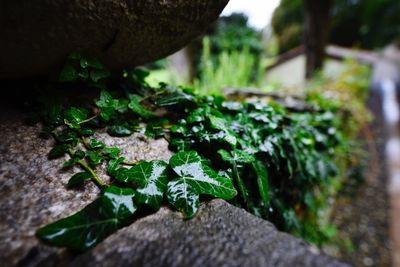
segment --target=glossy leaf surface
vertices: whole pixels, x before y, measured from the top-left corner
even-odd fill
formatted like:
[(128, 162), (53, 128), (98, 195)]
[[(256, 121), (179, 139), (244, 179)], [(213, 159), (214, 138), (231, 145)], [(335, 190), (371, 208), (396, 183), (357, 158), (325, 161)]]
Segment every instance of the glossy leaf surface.
[(88, 117), (88, 113), (86, 109), (80, 108), (72, 107), (65, 112), (64, 116), (64, 120), (65, 124), (69, 126), (71, 128), (76, 129), (80, 128), (80, 123), (84, 121)]
[(37, 231), (37, 236), (47, 242), (53, 245), (66, 247), (71, 249), (84, 250), (95, 246), (101, 241), (124, 225), (137, 209), (133, 201), (133, 198), (135, 194), (133, 189), (112, 186), (107, 189), (101, 197), (78, 212), (73, 215), (50, 224), (42, 228)]
[(242, 163), (251, 163), (255, 161), (255, 157), (241, 150), (235, 149), (236, 150), (232, 150), (231, 153), (228, 152), (224, 150), (219, 150), (218, 152), (221, 156), (224, 161)]
[(140, 102), (142, 98), (140, 96), (136, 95), (132, 95), (130, 99), (130, 101), (128, 105), (129, 109), (130, 109), (135, 113), (145, 118), (149, 118), (155, 115), (150, 111), (143, 107)]
[[(209, 195), (227, 200), (232, 199), (237, 193), (230, 179), (220, 176), (213, 170), (209, 166), (205, 165), (198, 153), (194, 151), (190, 151), (188, 152), (180, 152), (171, 157), (170, 161), (170, 165), (175, 172), (179, 177), (168, 183), (168, 190), (167, 195), (172, 205), (186, 213), (186, 217), (191, 217), (195, 211), (194, 205), (195, 206), (199, 203), (195, 201), (194, 195), (206, 194)], [(183, 205), (185, 203), (184, 199), (187, 199), (187, 203)]]
[(68, 182), (67, 187), (70, 188), (78, 186), (84, 183), (84, 181), (88, 180), (92, 178), (92, 174), (91, 174), (88, 172), (81, 172), (72, 176)]
[(155, 160), (150, 162), (142, 161), (135, 166), (130, 169), (126, 177), (119, 181), (137, 185), (135, 200), (136, 199), (137, 203), (146, 204), (150, 206), (155, 209), (159, 208), (163, 198), (164, 192), (166, 191), (168, 180), (167, 173), (167, 169), (168, 165), (164, 162), (159, 160)]

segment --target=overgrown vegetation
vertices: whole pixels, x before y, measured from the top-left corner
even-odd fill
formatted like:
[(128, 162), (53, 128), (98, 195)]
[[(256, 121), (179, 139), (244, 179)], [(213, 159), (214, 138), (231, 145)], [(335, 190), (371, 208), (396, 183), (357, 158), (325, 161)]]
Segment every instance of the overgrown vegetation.
[[(206, 35), (207, 40), (207, 44), (205, 47), (203, 39), (199, 39), (193, 42), (190, 46), (193, 54), (196, 72), (196, 77), (200, 79), (202, 68), (204, 53), (208, 53), (207, 59), (211, 60), (214, 64), (218, 62), (221, 54), (229, 54), (233, 52), (245, 51), (254, 60), (256, 64), (260, 64), (258, 62), (262, 57), (265, 45), (262, 40), (262, 33), (251, 27), (248, 22), (248, 17), (242, 13), (234, 13), (228, 16), (222, 16), (211, 26)], [(253, 68), (252, 72), (257, 70)]]
[[(168, 203), (183, 213), (186, 220), (194, 216), (201, 201), (215, 197), (224, 199), (276, 224), (279, 228), (303, 237), (310, 241), (320, 244), (330, 239), (329, 230), (319, 219), (321, 211), (326, 205), (326, 189), (335, 177), (336, 169), (333, 160), (343, 139), (334, 113), (317, 105), (303, 112), (292, 112), (275, 103), (228, 101), (222, 97), (196, 95), (190, 89), (173, 87), (163, 84), (155, 88), (149, 87), (145, 81), (146, 73), (141, 69), (125, 73), (118, 83), (109, 81), (109, 74), (98, 61), (82, 57), (75, 53), (69, 59), (61, 75), (61, 81), (84, 89), (90, 87), (100, 88), (100, 97), (93, 103), (85, 102), (78, 106), (68, 106), (66, 100), (56, 101), (48, 95), (36, 102), (36, 118), (43, 123), (43, 136), (54, 137), (56, 144), (49, 154), (49, 159), (58, 158), (68, 155), (69, 159), (64, 163), (63, 168), (79, 167), (82, 171), (72, 176), (66, 187), (71, 188), (78, 187), (91, 180), (101, 188), (102, 194), (96, 201), (75, 214), (39, 229), (36, 235), (50, 244), (80, 250), (91, 248), (118, 229), (133, 222), (140, 211), (147, 210), (157, 211), (163, 203)], [(152, 138), (166, 138), (175, 154), (168, 163), (158, 160), (147, 162), (127, 162), (117, 147), (108, 147), (96, 137), (96, 131), (106, 130), (110, 136), (129, 136), (137, 130)], [(110, 183), (96, 173), (100, 165), (106, 165)], [(166, 116), (157, 116), (155, 111), (161, 108), (167, 110)]]
[(237, 51), (227, 50), (223, 50), (219, 55), (211, 55), (211, 48), (209, 39), (206, 37), (203, 41), (203, 46), (202, 55), (200, 63), (199, 76), (200, 78), (195, 80), (193, 85), (197, 92), (204, 95), (211, 94), (221, 94), (223, 89), (235, 87), (238, 88), (252, 86), (250, 85), (256, 86), (261, 83), (263, 71), (261, 61), (258, 59), (250, 52), (248, 47), (245, 47)]
[[(306, 90), (307, 100), (310, 104), (314, 104), (335, 113), (336, 119), (338, 126), (344, 137), (337, 149), (335, 161), (339, 171), (338, 178), (330, 190), (334, 195), (343, 191), (350, 191), (358, 186), (364, 179), (363, 174), (361, 172), (366, 159), (366, 155), (372, 158), (378, 158), (376, 149), (373, 144), (373, 136), (368, 125), (372, 119), (372, 115), (366, 105), (370, 84), (371, 70), (369, 66), (363, 65), (351, 60), (344, 62), (344, 68), (341, 74), (335, 79), (329, 79), (320, 75), (314, 78), (312, 82)], [(366, 153), (364, 148), (368, 149), (368, 153)]]

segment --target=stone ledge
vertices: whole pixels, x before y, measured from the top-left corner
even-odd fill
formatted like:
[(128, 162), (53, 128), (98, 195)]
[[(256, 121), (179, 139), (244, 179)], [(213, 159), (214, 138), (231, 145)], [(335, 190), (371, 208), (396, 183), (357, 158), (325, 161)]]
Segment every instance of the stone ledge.
[[(215, 200), (202, 206), (197, 216), (191, 220), (184, 221), (179, 213), (164, 207), (154, 214), (140, 219), (131, 225), (122, 229), (108, 238), (92, 250), (81, 254), (73, 254), (65, 250), (46, 246), (38, 241), (34, 235), (36, 229), (43, 225), (76, 212), (97, 197), (98, 191), (90, 182), (83, 191), (66, 190), (65, 185), (71, 173), (60, 172), (61, 160), (48, 161), (47, 156), (51, 141), (37, 138), (38, 128), (22, 125), (22, 115), (9, 109), (5, 110), (3, 105), (0, 115), (0, 199), (0, 260), (4, 266), (107, 266), (113, 267), (132, 266), (197, 266), (201, 267), (216, 266), (347, 266), (329, 257), (314, 252), (304, 242), (289, 235), (277, 231), (273, 225), (221, 200)], [(134, 159), (161, 159), (168, 160), (171, 154), (165, 141), (149, 141), (138, 135), (120, 140), (103, 135), (102, 139), (110, 145), (116, 142)]]

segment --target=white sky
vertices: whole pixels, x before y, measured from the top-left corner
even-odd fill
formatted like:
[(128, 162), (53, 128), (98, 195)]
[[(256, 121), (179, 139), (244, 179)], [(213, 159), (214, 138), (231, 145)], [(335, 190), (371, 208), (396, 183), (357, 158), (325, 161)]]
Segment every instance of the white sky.
[(273, 12), (279, 4), (280, 0), (231, 0), (223, 12), (223, 15), (228, 15), (235, 12), (240, 12), (245, 13), (249, 17), (249, 21), (250, 25), (258, 29), (262, 29), (268, 24), (270, 23)]

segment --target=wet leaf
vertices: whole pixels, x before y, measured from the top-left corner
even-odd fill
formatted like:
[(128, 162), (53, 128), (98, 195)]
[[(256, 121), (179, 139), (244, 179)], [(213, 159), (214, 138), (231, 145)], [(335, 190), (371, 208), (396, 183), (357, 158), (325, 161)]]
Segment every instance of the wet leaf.
[(102, 149), (101, 152), (104, 156), (106, 156), (110, 159), (114, 159), (118, 157), (120, 153), (120, 149), (116, 147), (106, 147)]
[[(221, 176), (216, 172), (206, 165), (204, 163), (199, 155), (194, 151), (190, 151), (188, 152), (180, 152), (171, 157), (170, 161), (170, 165), (175, 172), (179, 177), (168, 183), (168, 190), (167, 195), (170, 202), (178, 209), (184, 212), (187, 217), (192, 217), (193, 208), (187, 211), (188, 207), (193, 207), (193, 203), (197, 203), (193, 199), (194, 194), (200, 195), (201, 193), (228, 200), (232, 199), (237, 193), (231, 180)], [(183, 201), (182, 196), (187, 198), (187, 205), (182, 205)]]
[(75, 150), (74, 157), (80, 158), (78, 159), (83, 159), (86, 155), (86, 153), (85, 152), (81, 150), (77, 150), (76, 152)]
[(90, 136), (94, 134), (94, 130), (93, 130), (89, 128), (83, 128), (85, 129), (81, 129), (80, 134), (83, 136)]
[(140, 104), (140, 102), (142, 99), (140, 96), (136, 95), (131, 95), (130, 101), (128, 105), (128, 108), (132, 110), (135, 113), (139, 115), (144, 118), (149, 118), (154, 116), (153, 112), (152, 112), (148, 110)]
[(88, 172), (81, 172), (72, 176), (69, 180), (67, 184), (67, 187), (70, 188), (78, 186), (83, 184), (85, 182), (83, 181), (89, 180), (92, 178), (92, 174), (91, 174)]
[(59, 126), (57, 125), (61, 125), (63, 122), (62, 106), (59, 104), (52, 104), (46, 109), (48, 110), (47, 115), (47, 119), (49, 124)]
[(218, 130), (221, 130), (221, 139), (222, 139), (228, 143), (233, 146), (236, 146), (237, 142), (237, 139), (234, 132), (230, 130), (228, 126), (226, 125), (226, 121), (222, 118), (220, 118), (215, 116), (211, 116), (210, 115), (209, 120), (210, 118), (211, 128)]
[(175, 105), (189, 101), (191, 101), (193, 100), (193, 96), (181, 91), (175, 91), (177, 92), (168, 93), (157, 98), (154, 102), (154, 104), (160, 107), (163, 107)]
[(137, 192), (135, 198), (138, 203), (142, 204), (146, 204), (150, 206), (155, 209), (159, 208), (163, 198), (164, 192), (166, 191), (168, 179), (167, 174), (167, 169), (168, 165), (164, 162), (159, 160), (155, 160), (150, 162), (142, 161), (135, 166), (130, 169), (127, 177), (123, 181), (119, 180), (119, 181), (137, 185)]
[(111, 159), (108, 164), (107, 170), (107, 174), (113, 177), (116, 176), (117, 172), (117, 169), (120, 165), (125, 159), (124, 157), (121, 157), (117, 159)]
[(88, 151), (87, 156), (88, 160), (90, 164), (90, 165), (95, 166), (101, 164), (104, 159), (104, 158), (100, 153), (99, 151)]
[(199, 199), (199, 195), (193, 187), (183, 179), (178, 179), (168, 183), (168, 187), (167, 196), (169, 202), (179, 210), (185, 214), (185, 218), (190, 218), (194, 216), (197, 211), (200, 204)]
[(91, 139), (88, 144), (89, 148), (90, 149), (94, 150), (96, 149), (100, 149), (105, 147), (105, 144), (102, 142), (96, 139)]
[(80, 108), (72, 107), (66, 111), (64, 115), (64, 122), (71, 128), (75, 129), (79, 129), (80, 127), (80, 123), (81, 123), (88, 118), (88, 112), (86, 109)]
[(72, 157), (72, 158), (65, 162), (64, 161), (63, 167), (64, 169), (68, 169), (74, 166), (79, 160), (79, 158), (77, 157)]
[(56, 135), (56, 141), (60, 143), (71, 144), (75, 146), (78, 141), (78, 137), (76, 132), (72, 129), (66, 128), (61, 133), (61, 134)]
[(48, 155), (49, 160), (50, 159), (54, 159), (59, 158), (63, 156), (68, 152), (69, 148), (69, 146), (65, 144), (61, 144), (57, 145), (53, 148), (51, 150)]
[(252, 165), (257, 177), (257, 183), (262, 203), (264, 207), (269, 207), (270, 196), (269, 191), (270, 190), (268, 172), (266, 166), (261, 161), (257, 160)]
[(113, 98), (110, 93), (105, 90), (102, 90), (100, 94), (100, 98), (97, 102), (96, 100), (96, 104), (100, 109), (100, 116), (106, 121), (110, 121), (111, 117), (115, 112), (117, 108), (119, 103), (118, 100)]
[(115, 186), (111, 186), (105, 190), (104, 194), (98, 199), (84, 208), (84, 209), (68, 217), (55, 222), (42, 228), (37, 231), (37, 236), (43, 240), (53, 245), (65, 247), (77, 250), (85, 250), (93, 247), (127, 223), (128, 219), (133, 215), (137, 208), (133, 201), (135, 194), (133, 189), (127, 188), (120, 188)]
[(119, 137), (124, 137), (129, 136), (133, 134), (133, 131), (128, 127), (124, 125), (112, 125), (107, 128), (107, 133), (112, 136)]
[(253, 155), (249, 154), (244, 151), (236, 149), (230, 152), (230, 153), (224, 150), (219, 150), (218, 152), (221, 156), (223, 160), (228, 162), (245, 163), (251, 163), (255, 161), (255, 157)]

